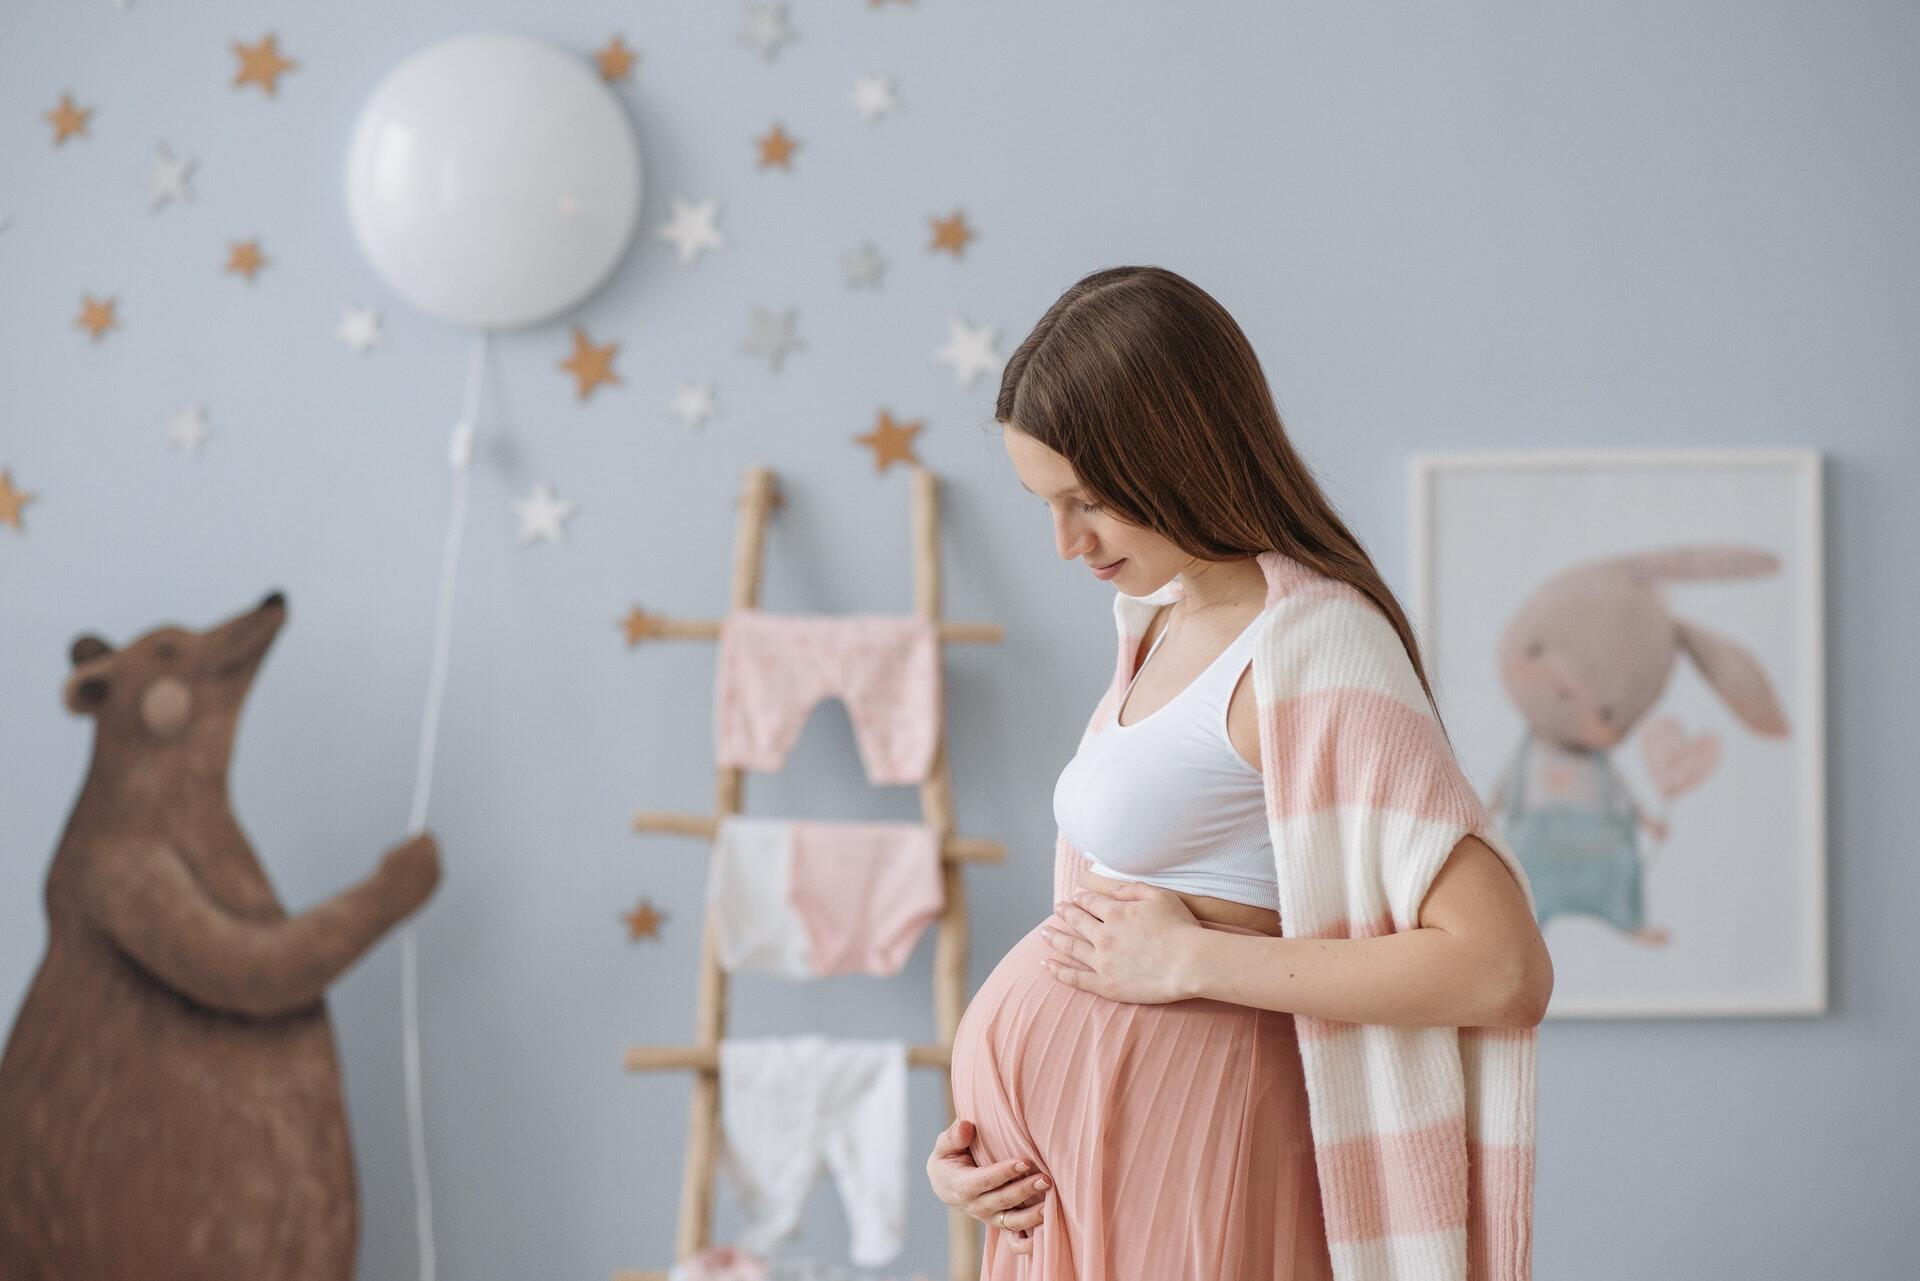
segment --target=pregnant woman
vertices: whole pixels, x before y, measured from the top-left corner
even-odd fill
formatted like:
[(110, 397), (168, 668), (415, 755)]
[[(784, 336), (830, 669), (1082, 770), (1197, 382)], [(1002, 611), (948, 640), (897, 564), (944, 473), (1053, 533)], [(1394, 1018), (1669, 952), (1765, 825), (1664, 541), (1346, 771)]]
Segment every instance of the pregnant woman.
[[(1406, 809), (1417, 821), (1439, 796), (1466, 818), (1436, 827), (1454, 853), (1399, 934), (1351, 940), (1317, 919), (1318, 938), (1283, 938), (1281, 872), (1265, 757), (1296, 746), (1258, 706), (1252, 667), (1266, 623), (1309, 624), (1275, 617), (1304, 582), (1385, 614), (1422, 691), (1427, 684), (1399, 607), (1287, 442), (1256, 359), (1237, 325), (1197, 286), (1158, 268), (1118, 268), (1089, 275), (1056, 302), (1008, 362), (995, 412), (1020, 483), (1050, 508), (1059, 555), (1082, 561), (1151, 618), (1133, 635), (1122, 620), (1120, 667), (1056, 785), (1056, 909), (1016, 943), (970, 1000), (952, 1046), (955, 1120), (926, 1163), (936, 1193), (988, 1225), (982, 1281), (1332, 1281), (1336, 1278), (1465, 1278), (1471, 1251), (1474, 1279), (1524, 1277), (1527, 1197), (1483, 1156), (1478, 1174), (1511, 1194), (1499, 1229), (1469, 1231), (1465, 1153), (1490, 1151), (1441, 1098), (1427, 1142), (1441, 1167), (1398, 1176), (1424, 1223), (1387, 1193), (1353, 1213), (1352, 1180), (1324, 1196), (1296, 1014), (1388, 1026), (1506, 1029), (1524, 1040), (1526, 1144), (1512, 1143), (1530, 1179), (1531, 1035), (1551, 992), (1551, 970), (1517, 866), (1470, 832), (1479, 815), (1452, 767), (1400, 756), (1422, 793)], [(1395, 1076), (1315, 1099), (1313, 1122), (1349, 1123)], [(1341, 1155), (1343, 1176), (1378, 1180), (1394, 1160), (1390, 1143)], [(1324, 857), (1338, 886), (1342, 850), (1289, 847), (1287, 859)], [(1349, 759), (1352, 745), (1331, 731), (1318, 747)], [(1310, 778), (1310, 762), (1290, 764), (1286, 777)]]

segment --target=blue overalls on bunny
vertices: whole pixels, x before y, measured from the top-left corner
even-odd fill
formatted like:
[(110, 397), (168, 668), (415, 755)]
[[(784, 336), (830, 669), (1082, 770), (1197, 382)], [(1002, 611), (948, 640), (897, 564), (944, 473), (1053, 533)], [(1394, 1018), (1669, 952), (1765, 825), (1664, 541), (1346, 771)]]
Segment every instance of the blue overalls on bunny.
[(1615, 776), (1602, 750), (1581, 750), (1593, 772), (1598, 806), (1528, 806), (1526, 792), (1534, 734), (1526, 731), (1507, 775), (1507, 804), (1499, 821), (1500, 830), (1526, 871), (1534, 894), (1536, 922), (1543, 926), (1552, 915), (1585, 913), (1605, 919), (1624, 931), (1636, 931), (1643, 925), (1642, 868), (1638, 847), (1637, 808)]

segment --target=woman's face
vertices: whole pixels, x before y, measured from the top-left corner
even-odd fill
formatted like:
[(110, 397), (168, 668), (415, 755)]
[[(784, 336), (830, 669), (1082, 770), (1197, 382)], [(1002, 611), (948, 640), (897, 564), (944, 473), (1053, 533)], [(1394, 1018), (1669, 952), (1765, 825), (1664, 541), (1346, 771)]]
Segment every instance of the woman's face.
[(1067, 458), (1017, 429), (1007, 425), (1001, 436), (1022, 485), (1046, 504), (1050, 512), (1058, 554), (1064, 559), (1081, 559), (1090, 570), (1113, 566), (1113, 573), (1098, 576), (1130, 595), (1147, 595), (1173, 578), (1192, 558), (1171, 541), (1146, 528), (1124, 521), (1080, 488), (1080, 481)]

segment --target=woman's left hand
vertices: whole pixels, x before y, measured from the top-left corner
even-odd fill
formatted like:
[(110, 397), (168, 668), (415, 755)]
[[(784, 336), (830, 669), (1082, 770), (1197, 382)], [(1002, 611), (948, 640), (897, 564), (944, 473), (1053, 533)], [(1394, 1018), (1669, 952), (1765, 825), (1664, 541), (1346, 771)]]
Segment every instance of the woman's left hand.
[(1139, 882), (1128, 882), (1114, 887), (1112, 894), (1082, 887), (1068, 902), (1056, 903), (1051, 925), (1043, 928), (1043, 937), (1055, 955), (1044, 962), (1055, 980), (1119, 1001), (1162, 1004), (1191, 995), (1184, 989), (1193, 933), (1201, 928), (1189, 908), (1176, 892)]

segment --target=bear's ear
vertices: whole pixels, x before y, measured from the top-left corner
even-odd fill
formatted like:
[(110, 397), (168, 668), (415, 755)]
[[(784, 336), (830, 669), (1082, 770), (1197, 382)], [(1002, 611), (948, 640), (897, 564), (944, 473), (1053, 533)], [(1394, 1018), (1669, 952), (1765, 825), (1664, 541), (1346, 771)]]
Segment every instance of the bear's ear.
[(88, 634), (79, 637), (74, 641), (70, 649), (71, 662), (75, 667), (112, 652), (112, 646), (96, 635)]

